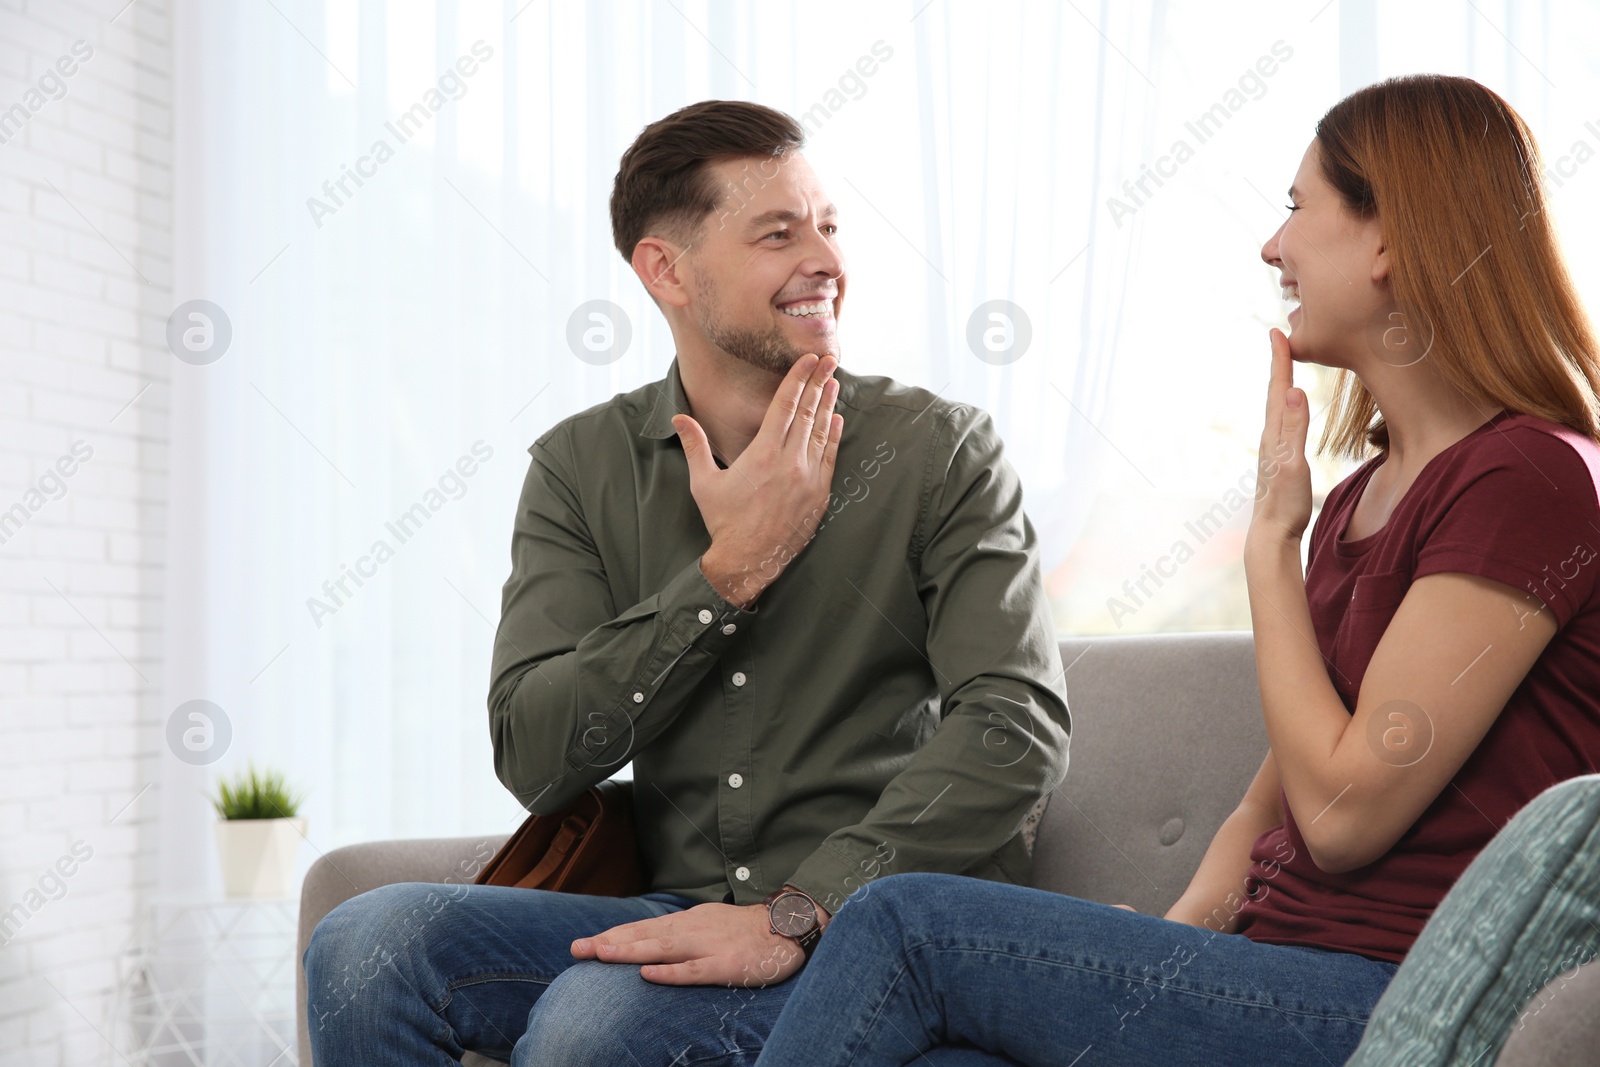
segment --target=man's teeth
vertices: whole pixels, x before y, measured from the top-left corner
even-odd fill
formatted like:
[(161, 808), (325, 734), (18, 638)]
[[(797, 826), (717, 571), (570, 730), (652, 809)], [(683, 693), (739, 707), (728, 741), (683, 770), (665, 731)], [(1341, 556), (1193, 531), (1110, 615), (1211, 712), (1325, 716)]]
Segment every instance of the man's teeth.
[(797, 305), (780, 308), (785, 314), (795, 317), (801, 317), (817, 315), (831, 315), (831, 302), (824, 301), (819, 303)]

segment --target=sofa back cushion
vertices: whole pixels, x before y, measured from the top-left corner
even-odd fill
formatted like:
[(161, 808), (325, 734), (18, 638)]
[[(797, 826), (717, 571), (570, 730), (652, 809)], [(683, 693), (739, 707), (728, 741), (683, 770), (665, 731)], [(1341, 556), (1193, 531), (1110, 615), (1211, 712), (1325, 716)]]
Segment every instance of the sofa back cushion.
[(1236, 806), (1268, 750), (1260, 707), (1252, 639), (1248, 631), (1066, 639), (1060, 645), (1072, 723), (1070, 763), (1066, 779), (1049, 800), (1035, 848), (1033, 886), (1092, 900), (1128, 904), (1147, 914), (1162, 914), (1186, 887), (1215, 831)]

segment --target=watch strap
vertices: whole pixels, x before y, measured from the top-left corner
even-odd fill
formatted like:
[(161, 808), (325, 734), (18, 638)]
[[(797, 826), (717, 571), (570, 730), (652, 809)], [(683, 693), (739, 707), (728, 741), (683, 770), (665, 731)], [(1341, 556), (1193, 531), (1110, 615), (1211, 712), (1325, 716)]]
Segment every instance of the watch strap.
[(805, 961), (809, 961), (819, 941), (822, 932), (820, 924), (815, 928), (796, 940), (802, 949)]

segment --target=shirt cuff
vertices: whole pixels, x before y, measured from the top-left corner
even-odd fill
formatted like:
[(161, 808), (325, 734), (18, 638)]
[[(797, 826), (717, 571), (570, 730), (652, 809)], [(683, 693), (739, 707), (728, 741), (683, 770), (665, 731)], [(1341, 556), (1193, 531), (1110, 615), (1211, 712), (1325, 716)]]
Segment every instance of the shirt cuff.
[[(743, 609), (726, 600), (709, 581), (700, 566), (700, 560), (698, 556), (692, 566), (688, 569), (698, 581), (693, 583), (696, 597), (709, 596), (714, 603), (711, 610), (719, 616), (727, 615), (729, 619), (719, 623), (719, 627), (729, 622), (736, 625), (755, 616), (759, 609), (755, 607)], [(679, 578), (684, 576), (680, 573)]]
[[(807, 857), (784, 883), (803, 891), (828, 911), (830, 916), (836, 915), (848, 897), (867, 884), (877, 875), (885, 873), (868, 852), (866, 869), (824, 846)], [(876, 872), (870, 877), (867, 871)]]
[(608, 713), (591, 713), (590, 720), (566, 753), (567, 763), (577, 770), (607, 762), (607, 752), (619, 743), (626, 744), (633, 735), (633, 721), (650, 708), (653, 697), (666, 683), (674, 665), (692, 649), (715, 659), (756, 615), (755, 609), (743, 610), (723, 599), (703, 574), (696, 559), (677, 574), (659, 593), (621, 614), (615, 622), (630, 625), (655, 625), (658, 636), (654, 646)]

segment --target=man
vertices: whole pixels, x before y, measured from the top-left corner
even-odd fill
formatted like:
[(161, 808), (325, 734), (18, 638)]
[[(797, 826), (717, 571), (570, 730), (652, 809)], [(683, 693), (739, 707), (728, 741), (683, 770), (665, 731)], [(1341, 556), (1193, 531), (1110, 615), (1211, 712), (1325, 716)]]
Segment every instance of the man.
[(835, 210), (802, 155), (804, 132), (790, 117), (754, 104), (714, 101), (689, 106), (646, 128), (623, 157), (611, 201), (615, 242), (666, 317), (678, 352), (665, 378), (565, 420), (537, 440), (519, 506), (488, 699), (497, 775), (531, 812), (553, 813), (632, 759), (636, 827), (651, 892), (624, 900), (492, 887), (460, 887), (435, 908), (439, 886), (391, 885), (346, 902), (319, 925), (306, 956), (313, 1047), (319, 1064), (435, 1064), (468, 1048), (520, 1066), (751, 1064), (830, 915), (889, 871), (940, 871), (1020, 883), (1032, 868), (1022, 825), (1065, 774), (1068, 721), (1059, 657), (1020, 488), (987, 416), (914, 388), (838, 370), (837, 318), (847, 284)]

